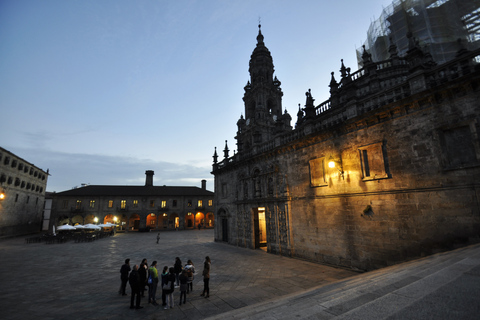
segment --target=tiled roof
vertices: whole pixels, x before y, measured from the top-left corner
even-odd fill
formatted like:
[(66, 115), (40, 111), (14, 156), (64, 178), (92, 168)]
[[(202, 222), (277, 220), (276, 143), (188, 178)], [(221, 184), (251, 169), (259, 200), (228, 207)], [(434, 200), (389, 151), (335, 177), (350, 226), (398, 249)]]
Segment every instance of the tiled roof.
[(169, 186), (124, 186), (102, 185), (90, 185), (88, 186), (81, 187), (66, 191), (56, 193), (56, 196), (214, 196), (213, 192), (197, 187)]

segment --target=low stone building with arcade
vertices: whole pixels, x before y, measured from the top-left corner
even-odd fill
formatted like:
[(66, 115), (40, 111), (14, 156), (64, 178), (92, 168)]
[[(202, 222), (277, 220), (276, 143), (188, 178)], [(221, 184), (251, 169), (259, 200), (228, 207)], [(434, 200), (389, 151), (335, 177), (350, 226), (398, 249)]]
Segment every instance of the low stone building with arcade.
[(134, 231), (167, 230), (205, 228), (214, 228), (214, 193), (206, 189), (206, 180), (201, 180), (201, 187), (189, 186), (153, 186), (153, 179), (154, 171), (146, 170), (146, 181), (144, 186), (100, 185), (88, 185), (70, 190), (52, 194), (52, 215), (51, 224), (57, 226), (68, 224), (72, 225), (94, 223), (94, 224), (113, 223), (118, 225), (117, 230)]

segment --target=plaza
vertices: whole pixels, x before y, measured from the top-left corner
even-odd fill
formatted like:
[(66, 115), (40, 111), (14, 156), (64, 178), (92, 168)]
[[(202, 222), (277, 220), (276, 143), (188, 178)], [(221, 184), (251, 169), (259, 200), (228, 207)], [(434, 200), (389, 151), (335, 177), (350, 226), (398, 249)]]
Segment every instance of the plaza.
[[(91, 242), (42, 243), (26, 243), (24, 238), (2, 239), (0, 243), (2, 262), (0, 266), (0, 307), (3, 320), (24, 319), (166, 319), (202, 319), (275, 298), (299, 292), (319, 285), (331, 283), (358, 274), (352, 271), (324, 266), (309, 262), (265, 253), (261, 250), (251, 250), (213, 241), (213, 230), (203, 230), (161, 232), (160, 244), (156, 244), (156, 232), (146, 233), (121, 233)], [(120, 283), (120, 268), (126, 258), (131, 258), (130, 265), (139, 264), (144, 257), (150, 263), (154, 260), (158, 261), (159, 274), (165, 265), (172, 266), (177, 255), (184, 265), (190, 258), (196, 266), (196, 274), (193, 286), (193, 292), (188, 295), (186, 304), (178, 305), (180, 292), (176, 289), (174, 293), (175, 308), (168, 310), (147, 303), (147, 298), (142, 299), (143, 310), (130, 310), (130, 289), (127, 284), (128, 296), (118, 295)], [(201, 297), (203, 283), (201, 274), (204, 258), (208, 255), (211, 259), (210, 298)], [(157, 301), (161, 301), (160, 287), (157, 291)]]

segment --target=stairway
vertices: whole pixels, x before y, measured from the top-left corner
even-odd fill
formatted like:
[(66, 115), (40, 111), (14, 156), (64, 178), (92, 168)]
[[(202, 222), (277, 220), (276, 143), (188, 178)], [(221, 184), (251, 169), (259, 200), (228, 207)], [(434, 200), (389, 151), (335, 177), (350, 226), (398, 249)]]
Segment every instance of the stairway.
[(480, 319), (480, 244), (427, 257), (355, 276), (329, 285), (316, 287), (310, 290), (249, 306), (218, 315), (209, 319), (365, 319)]

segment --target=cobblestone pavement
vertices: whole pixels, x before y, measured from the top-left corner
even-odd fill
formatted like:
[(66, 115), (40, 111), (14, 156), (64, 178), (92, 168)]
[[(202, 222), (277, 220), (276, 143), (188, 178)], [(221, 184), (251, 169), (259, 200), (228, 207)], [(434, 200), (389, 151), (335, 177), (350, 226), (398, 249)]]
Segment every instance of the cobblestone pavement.
[[(357, 272), (320, 265), (305, 261), (265, 253), (264, 251), (241, 248), (213, 241), (213, 230), (161, 232), (160, 244), (156, 244), (156, 233), (119, 233), (114, 236), (87, 243), (76, 243), (72, 241), (60, 244), (26, 243), (24, 238), (5, 239), (0, 241), (0, 309), (2, 319), (70, 319), (203, 319), (244, 307), (331, 283), (356, 275)], [(147, 298), (142, 299), (143, 310), (129, 310), (130, 296), (120, 296), (118, 292), (120, 281), (119, 269), (126, 258), (131, 258), (131, 265), (140, 263), (143, 258), (147, 258), (149, 263), (157, 259), (159, 272), (164, 265), (172, 266), (177, 255), (185, 263), (190, 258), (198, 269), (192, 292), (187, 297), (187, 303), (179, 306), (179, 289), (174, 292), (175, 308), (167, 310), (147, 303)], [(203, 259), (208, 255), (211, 259), (210, 299), (199, 296), (204, 286), (201, 275)], [(161, 301), (161, 288), (157, 292), (157, 301)]]

